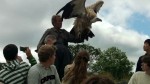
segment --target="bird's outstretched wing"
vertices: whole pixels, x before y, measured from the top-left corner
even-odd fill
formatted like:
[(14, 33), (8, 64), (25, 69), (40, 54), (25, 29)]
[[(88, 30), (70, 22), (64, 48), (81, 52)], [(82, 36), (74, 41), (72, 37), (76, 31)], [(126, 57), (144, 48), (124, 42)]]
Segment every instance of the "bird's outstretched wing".
[(95, 3), (85, 8), (89, 9), (89, 8), (94, 10), (95, 13), (97, 13), (100, 9), (104, 3), (104, 1), (100, 0)]
[(92, 25), (92, 23), (99, 21), (103, 21), (101, 19), (97, 17), (97, 13), (100, 9), (102, 6), (104, 2), (101, 0), (100, 0), (95, 3), (87, 7), (86, 8), (86, 13), (84, 17), (79, 18), (77, 17), (74, 23), (74, 25), (70, 33), (76, 36), (76, 38), (79, 38), (88, 40), (89, 36), (91, 38), (95, 36), (93, 32), (91, 31)]
[(65, 18), (63, 19), (68, 19), (74, 17), (83, 17), (81, 16), (85, 15), (85, 1), (87, 0), (73, 0), (69, 2), (56, 13), (56, 16), (58, 14), (62, 11), (63, 11), (62, 15), (62, 19)]

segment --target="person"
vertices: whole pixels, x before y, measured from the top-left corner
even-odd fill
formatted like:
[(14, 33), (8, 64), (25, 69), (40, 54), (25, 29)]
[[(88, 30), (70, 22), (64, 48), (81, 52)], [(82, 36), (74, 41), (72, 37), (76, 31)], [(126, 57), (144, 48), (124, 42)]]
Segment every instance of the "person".
[(9, 44), (4, 47), (3, 52), (4, 58), (5, 58), (7, 63), (5, 63), (3, 64), (3, 68), (4, 69), (0, 70), (0, 84), (27, 84), (27, 79), (26, 81), (27, 77), (27, 74), (30, 67), (28, 64), (22, 61), (20, 61), (17, 59), (18, 53), (18, 49), (16, 45), (14, 44)]
[(28, 48), (24, 51), (26, 55), (28, 60), (31, 65), (32, 66), (36, 64), (37, 64), (37, 62), (35, 58), (33, 56), (29, 47), (26, 47)]
[(62, 79), (64, 75), (64, 70), (65, 66), (72, 63), (73, 57), (71, 53), (68, 48), (67, 48), (63, 45), (59, 44), (55, 44), (56, 40), (57, 41), (55, 36), (53, 35), (49, 35), (45, 38), (44, 42), (47, 46), (47, 44), (50, 45), (55, 45), (57, 49), (56, 52), (56, 57), (54, 65), (56, 66), (57, 71), (59, 75), (60, 80), (62, 80)]
[(56, 47), (52, 45), (42, 45), (39, 49), (38, 53), (39, 61), (40, 63), (37, 64), (31, 67), (28, 73), (28, 84), (61, 84), (57, 71), (54, 65), (53, 66), (55, 59), (55, 55)]
[(72, 67), (68, 70), (67, 71), (62, 80), (62, 84), (82, 84), (82, 83), (87, 77), (87, 70), (89, 58), (89, 53), (87, 51), (83, 50), (82, 50), (80, 51), (79, 51), (75, 57), (74, 61), (73, 64), (74, 62), (73, 66), (70, 66)]
[(141, 67), (142, 61), (142, 57), (146, 56), (150, 56), (150, 39), (146, 39), (144, 42), (143, 50), (146, 52), (145, 55), (140, 56), (137, 62), (136, 71), (136, 72), (139, 71), (143, 71)]
[(37, 50), (34, 50), (37, 52), (41, 45), (44, 45), (44, 39), (45, 39), (47, 35), (55, 35), (57, 40), (56, 43), (57, 44), (61, 44), (67, 47), (68, 47), (68, 42), (80, 43), (85, 41), (84, 40), (84, 39), (77, 38), (73, 35), (69, 33), (69, 32), (64, 29), (62, 29), (62, 20), (60, 15), (53, 15), (51, 20), (52, 22), (53, 27), (46, 30), (39, 42), (37, 46)]
[(90, 76), (92, 77), (87, 78), (83, 84), (115, 84), (114, 81), (109, 78), (104, 76), (94, 75), (95, 76)]
[(134, 73), (130, 79), (128, 83), (129, 84), (150, 84), (150, 56), (144, 56), (142, 59), (142, 70), (144, 71), (139, 71)]

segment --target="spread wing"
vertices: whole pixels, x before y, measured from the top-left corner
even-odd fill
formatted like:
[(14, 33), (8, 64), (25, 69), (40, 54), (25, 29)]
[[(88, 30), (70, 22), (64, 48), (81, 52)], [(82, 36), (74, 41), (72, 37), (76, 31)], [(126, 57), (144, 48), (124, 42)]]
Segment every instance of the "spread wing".
[(100, 0), (95, 3), (85, 8), (89, 9), (93, 9), (96, 14), (100, 9), (104, 3), (104, 1)]
[(60, 13), (62, 11), (63, 11), (62, 16), (62, 18), (68, 19), (74, 17), (83, 17), (81, 16), (85, 15), (85, 1), (87, 0), (73, 0), (69, 2), (56, 13), (56, 15)]
[(71, 31), (70, 33), (74, 35), (78, 38), (84, 39), (88, 40), (89, 36), (91, 38), (95, 36), (93, 32), (90, 30), (92, 26), (92, 22), (93, 23), (97, 21), (103, 21), (101, 19), (97, 18), (97, 13), (100, 9), (102, 6), (104, 2), (100, 0), (90, 6), (86, 7), (86, 15), (83, 17), (79, 18), (77, 17), (75, 21), (74, 26)]

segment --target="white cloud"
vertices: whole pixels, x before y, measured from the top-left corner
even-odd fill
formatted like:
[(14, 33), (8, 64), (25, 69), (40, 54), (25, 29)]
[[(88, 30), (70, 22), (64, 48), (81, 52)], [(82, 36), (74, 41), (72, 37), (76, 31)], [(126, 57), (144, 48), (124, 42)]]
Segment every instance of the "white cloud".
[[(1, 0), (0, 3), (0, 29), (1, 27), (0, 36), (0, 43), (1, 49), (6, 45), (10, 43), (14, 43), (18, 46), (26, 46), (33, 47), (35, 48), (42, 35), (46, 29), (52, 27), (51, 22), (51, 16), (53, 15), (63, 6), (70, 0), (31, 0), (12, 0)], [(122, 50), (122, 51), (126, 52), (129, 58), (130, 59), (135, 62), (135, 58), (137, 60), (140, 55), (144, 54), (143, 49), (142, 51), (143, 41), (148, 38), (150, 37), (148, 36), (140, 33), (135, 30), (131, 29), (128, 28), (128, 26), (127, 22), (134, 13), (138, 13), (142, 14), (147, 17), (150, 17), (150, 4), (149, 6), (150, 1), (148, 0), (114, 0), (112, 1), (108, 0), (104, 0), (104, 4), (99, 13), (98, 12), (98, 17), (102, 18), (103, 22), (98, 22), (93, 24), (92, 27), (93, 25), (92, 31), (94, 32), (95, 36), (94, 38), (88, 39), (90, 40), (85, 42), (85, 43), (89, 43), (94, 46), (103, 49), (103, 50), (113, 46), (115, 46)], [(74, 18), (69, 20), (64, 20), (63, 24), (63, 28), (70, 30), (72, 26)], [(85, 5), (89, 5), (98, 0), (87, 0)], [(1, 54), (2, 54), (2, 51), (0, 54), (0, 58), (4, 59), (3, 58)], [(34, 49), (32, 49), (33, 51), (34, 53)]]

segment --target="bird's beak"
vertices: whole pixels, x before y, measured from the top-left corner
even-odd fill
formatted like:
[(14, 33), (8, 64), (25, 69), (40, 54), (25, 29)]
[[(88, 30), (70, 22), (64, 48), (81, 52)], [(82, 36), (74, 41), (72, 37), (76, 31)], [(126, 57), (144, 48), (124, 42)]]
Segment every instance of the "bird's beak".
[(101, 21), (101, 22), (103, 21), (99, 18), (96, 18), (96, 21)]

